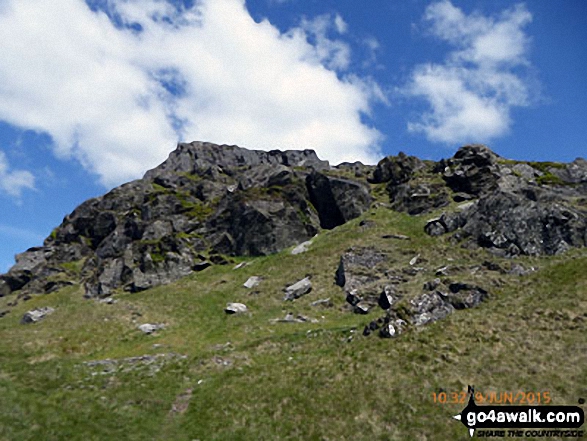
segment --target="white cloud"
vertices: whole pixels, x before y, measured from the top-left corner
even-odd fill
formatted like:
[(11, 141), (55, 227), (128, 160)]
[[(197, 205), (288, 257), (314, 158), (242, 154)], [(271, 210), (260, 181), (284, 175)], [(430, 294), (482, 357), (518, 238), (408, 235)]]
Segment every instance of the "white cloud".
[[(362, 122), (361, 117), (369, 112), (372, 102), (382, 97), (376, 83), (343, 73), (351, 59), (349, 45), (329, 35), (346, 31), (346, 22), (336, 15), (304, 21), (298, 28), (282, 33), (267, 21), (256, 23), (245, 8), (244, 0), (203, 0), (190, 10), (179, 10), (162, 0), (108, 0), (108, 9), (117, 13), (123, 23), (141, 25), (142, 31), (117, 28), (103, 12), (94, 12), (82, 1), (2, 0), (0, 14), (0, 119), (17, 126), (51, 134), (56, 154), (64, 158), (76, 158), (89, 170), (98, 174), (103, 184), (109, 187), (136, 177), (163, 161), (180, 137), (185, 141), (200, 140), (264, 149), (315, 148), (320, 156), (335, 162), (349, 160), (376, 161), (380, 133)], [(26, 180), (22, 180), (20, 188), (26, 188)]]
[(530, 65), (526, 57), (529, 40), (522, 28), (531, 21), (532, 16), (522, 4), (502, 12), (498, 17), (487, 17), (476, 13), (466, 15), (448, 0), (444, 0), (428, 6), (424, 17), (433, 35), (453, 45), (454, 49), (448, 56), (444, 64), (430, 64), (417, 66), (404, 92), (411, 96), (424, 98), (429, 103), (429, 110), (425, 112), (419, 121), (409, 123), (408, 130), (416, 132), (423, 132), (429, 140), (450, 143), (485, 142), (508, 133), (511, 123), (510, 111), (512, 107), (530, 105), (530, 89), (518, 71)]
[(295, 38), (301, 36), (304, 40), (308, 40), (313, 44), (315, 54), (322, 64), (332, 70), (344, 71), (349, 67), (351, 55), (350, 46), (342, 40), (331, 37), (331, 34), (344, 34), (347, 30), (347, 25), (340, 15), (323, 14), (310, 20), (305, 18), (302, 20), (300, 26), (289, 32), (289, 36)]
[(4, 152), (0, 151), (0, 191), (4, 192), (9, 195), (16, 198), (20, 198), (23, 190), (28, 189), (32, 190), (35, 189), (35, 178), (29, 171), (19, 170), (11, 170)]

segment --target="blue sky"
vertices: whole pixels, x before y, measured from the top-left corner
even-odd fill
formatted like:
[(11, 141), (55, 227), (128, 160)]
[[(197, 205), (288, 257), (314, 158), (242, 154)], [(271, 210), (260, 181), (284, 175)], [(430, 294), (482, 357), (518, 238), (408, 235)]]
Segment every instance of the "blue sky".
[(162, 162), (179, 141), (201, 140), (262, 149), (312, 148), (333, 163), (352, 160), (374, 163), (383, 156), (404, 151), (427, 159), (450, 157), (459, 146), (472, 142), (485, 143), (502, 156), (518, 159), (567, 161), (587, 156), (587, 3), (582, 0), (535, 0), (526, 3), (501, 0), (373, 0), (365, 3), (352, 0), (59, 0), (0, 0), (0, 273), (12, 266), (15, 254), (37, 245), (80, 203), (126, 181), (141, 177), (145, 171)]

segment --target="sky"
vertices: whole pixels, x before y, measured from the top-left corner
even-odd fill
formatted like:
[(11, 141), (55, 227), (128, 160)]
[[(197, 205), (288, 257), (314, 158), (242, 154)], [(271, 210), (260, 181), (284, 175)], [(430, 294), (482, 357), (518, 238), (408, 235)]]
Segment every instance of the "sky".
[(357, 160), (370, 164), (401, 151), (427, 159), (449, 158), (462, 144), (485, 143), (500, 155), (511, 159), (568, 161), (587, 156), (587, 2), (580, 0), (533, 0), (529, 2), (491, 0), (193, 0), (0, 0), (0, 274), (10, 269), (16, 254), (38, 245), (79, 203), (135, 178), (164, 161), (179, 142), (206, 141), (265, 150), (310, 148), (333, 164)]

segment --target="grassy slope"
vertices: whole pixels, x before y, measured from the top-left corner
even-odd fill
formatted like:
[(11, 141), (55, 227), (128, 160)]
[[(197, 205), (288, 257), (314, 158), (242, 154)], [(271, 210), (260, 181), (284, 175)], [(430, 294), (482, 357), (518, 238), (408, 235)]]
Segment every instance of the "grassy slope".
[[(360, 336), (363, 324), (380, 315), (378, 311), (369, 317), (353, 315), (346, 310), (343, 291), (332, 283), (340, 254), (350, 246), (376, 244), (392, 253), (390, 266), (401, 268), (418, 252), (428, 261), (425, 271), (406, 286), (406, 294), (420, 294), (423, 281), (434, 279), (434, 269), (446, 264), (467, 265), (497, 259), (482, 251), (468, 251), (449, 244), (445, 238), (431, 238), (422, 233), (426, 217), (409, 217), (381, 208), (362, 217), (376, 221), (376, 227), (365, 229), (358, 226), (360, 219), (319, 235), (309, 252), (293, 257), (286, 251), (273, 256), (254, 259), (245, 268), (212, 267), (174, 284), (138, 294), (119, 293), (116, 305), (104, 305), (83, 299), (78, 286), (22, 303), (0, 322), (0, 440), (40, 439), (219, 440), (235, 439), (398, 440), (469, 439), (463, 426), (450, 418), (465, 406), (433, 403), (432, 392), (465, 390), (469, 383), (481, 391), (549, 391), (555, 404), (576, 404), (579, 397), (587, 397), (587, 275), (587, 250), (574, 250), (562, 256), (545, 259), (519, 259), (523, 264), (539, 266), (540, 271), (522, 278), (491, 273), (475, 276), (465, 270), (455, 279), (475, 282), (489, 289), (493, 298), (476, 309), (455, 313), (445, 320), (389, 340)], [(152, 374), (149, 367), (107, 374), (83, 365), (84, 361), (171, 352), (188, 356), (166, 363), (160, 371)], [(283, 287), (311, 273), (314, 291), (292, 303), (283, 301)], [(56, 312), (38, 324), (25, 326), (17, 323), (26, 310), (41, 306), (56, 306)], [(282, 317), (289, 311), (321, 320), (317, 323), (270, 323), (269, 319)], [(228, 301), (246, 302), (251, 312), (241, 316), (226, 316), (222, 310)], [(165, 322), (167, 329), (148, 337), (135, 328), (145, 322)], [(253, 291), (241, 286), (250, 275), (264, 276), (264, 281)], [(411, 236), (412, 241), (382, 240), (380, 235), (397, 232)], [(311, 301), (331, 297), (334, 308), (311, 307)], [(0, 299), (1, 308), (9, 299)]]

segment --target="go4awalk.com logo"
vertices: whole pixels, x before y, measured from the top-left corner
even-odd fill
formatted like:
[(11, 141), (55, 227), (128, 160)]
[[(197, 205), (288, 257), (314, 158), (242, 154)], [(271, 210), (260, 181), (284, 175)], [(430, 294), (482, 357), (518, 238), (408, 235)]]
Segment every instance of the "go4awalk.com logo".
[(549, 439), (553, 437), (583, 437), (583, 431), (578, 429), (585, 423), (584, 410), (577, 406), (531, 405), (488, 405), (478, 406), (475, 402), (474, 388), (469, 385), (469, 402), (459, 415), (452, 417), (462, 422), (469, 431), (471, 438), (475, 434), (475, 430), (482, 429), (478, 432), (479, 437), (541, 437)]

